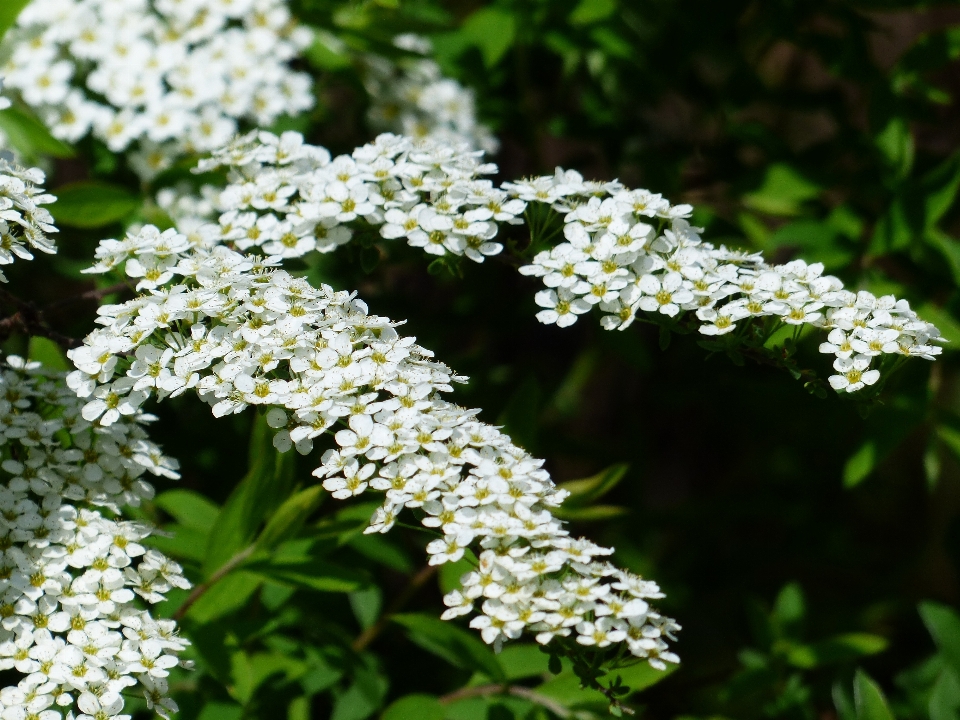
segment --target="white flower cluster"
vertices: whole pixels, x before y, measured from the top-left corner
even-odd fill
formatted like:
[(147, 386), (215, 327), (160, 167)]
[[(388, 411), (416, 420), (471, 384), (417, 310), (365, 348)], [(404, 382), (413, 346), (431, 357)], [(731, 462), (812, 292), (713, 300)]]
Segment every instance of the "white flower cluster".
[[(488, 127), (478, 121), (473, 92), (455, 80), (444, 76), (438, 64), (431, 59), (412, 57), (393, 62), (377, 55), (368, 55), (363, 57), (365, 72), (364, 80), (371, 102), (367, 118), (376, 129), (402, 134), (418, 139), (429, 138), (454, 147), (466, 143), (472, 148), (491, 153), (496, 152), (499, 143)], [(427, 39), (411, 35), (400, 35), (393, 42), (399, 48), (423, 55), (430, 53), (432, 48)]]
[[(378, 226), (381, 236), (388, 239), (406, 238), (407, 243), (434, 255), (455, 254), (479, 262), (503, 249), (495, 240), (500, 222), (518, 224), (526, 203), (512, 198), (479, 176), (495, 171), (495, 166), (478, 162), (478, 153), (464, 145), (452, 146), (430, 139), (418, 141), (386, 133), (350, 154), (331, 159), (326, 149), (303, 144), (303, 136), (289, 131), (280, 137), (262, 131), (243, 136), (199, 165), (205, 171), (224, 165), (231, 168), (231, 184), (218, 195), (219, 223), (200, 228), (198, 220), (180, 218), (180, 222), (190, 224), (193, 240), (208, 246), (225, 242), (242, 251), (255, 249), (279, 258), (297, 258), (311, 251), (328, 252), (349, 241), (361, 225)], [(101, 243), (93, 272), (106, 272), (139, 253), (136, 239)], [(158, 267), (146, 267), (139, 288), (151, 287), (150, 272), (163, 276), (164, 256), (151, 252), (151, 262), (159, 263)], [(184, 204), (171, 198), (170, 204)]]
[(295, 24), (284, 0), (51, 0), (34, 0), (24, 9), (4, 43), (6, 83), (41, 114), (56, 137), (73, 143), (91, 132), (117, 153), (138, 142), (138, 152), (130, 159), (135, 171), (148, 178), (184, 154), (208, 151), (223, 144), (237, 132), (238, 121), (249, 120), (267, 126), (283, 113), (294, 114), (313, 106), (310, 77), (291, 70), (287, 63), (312, 41), (312, 32)]
[[(52, 216), (42, 205), (51, 203), (56, 199), (41, 187), (45, 179), (44, 172), (35, 168), (23, 168), (8, 160), (0, 158), (0, 265), (7, 265), (14, 262), (15, 257), (28, 260), (33, 259), (30, 248), (49, 254), (56, 253), (56, 246), (47, 234), (57, 232)], [(6, 282), (6, 277), (0, 269), (0, 281)]]
[(776, 318), (775, 327), (808, 325), (831, 331), (819, 351), (836, 355), (829, 383), (838, 391), (853, 392), (878, 381), (881, 372), (871, 366), (873, 358), (885, 354), (932, 359), (942, 351), (935, 343), (943, 341), (936, 327), (920, 319), (905, 300), (846, 290), (839, 278), (823, 275), (823, 265), (796, 260), (775, 267), (764, 262), (759, 254), (748, 255), (701, 241), (700, 230), (686, 222), (693, 209), (688, 205), (674, 205), (647, 190), (630, 190), (617, 183), (586, 183), (577, 172), (557, 170), (556, 174), (502, 185), (517, 199), (547, 204), (563, 217), (563, 242), (536, 255), (531, 264), (520, 268), (522, 274), (542, 277), (547, 288), (536, 295), (539, 321), (568, 326), (596, 305), (604, 314), (601, 323), (606, 329), (627, 328), (641, 311), (674, 317), (685, 311), (694, 312), (701, 323), (698, 330), (706, 336), (721, 336), (736, 330), (739, 322), (761, 317)]
[(142, 523), (113, 519), (124, 505), (135, 506), (153, 495), (153, 489), (143, 478), (145, 471), (175, 479), (177, 464), (149, 440), (142, 425), (154, 418), (135, 413), (109, 426), (89, 423), (80, 416), (83, 403), (65, 385), (63, 376), (11, 355), (0, 367), (0, 467), (4, 479), (0, 489), (0, 669), (14, 670), (23, 676), (18, 684), (0, 689), (0, 717), (14, 719), (60, 720), (62, 710), (72, 719), (77, 708), (83, 720), (114, 718), (123, 709), (122, 691), (139, 685), (149, 706), (165, 717), (177, 707), (167, 695), (167, 674), (188, 642), (178, 637), (174, 621), (156, 620), (135, 602), (136, 596), (149, 603), (160, 602), (171, 587), (189, 587), (178, 565), (141, 543), (151, 530)]
[(330, 430), (337, 447), (326, 452), (316, 474), (335, 498), (349, 498), (372, 488), (387, 494), (366, 532), (387, 532), (404, 508), (412, 508), (439, 537), (428, 545), (432, 565), (459, 560), (469, 545), (477, 548), (479, 567), (463, 577), (463, 588), (446, 596), (446, 619), (480, 609), (471, 622), (487, 643), (498, 645), (529, 630), (543, 643), (569, 635), (585, 646), (617, 644), (656, 667), (678, 660), (664, 641), (678, 626), (652, 609), (647, 600), (662, 597), (657, 585), (600, 560), (613, 552), (582, 539), (573, 539), (549, 510), (564, 499), (541, 465), (496, 428), (476, 420), (477, 411), (465, 410), (441, 398), (459, 378), (411, 339), (399, 336), (390, 320), (368, 314), (366, 306), (349, 293), (313, 287), (306, 281), (269, 267), (271, 263), (215, 243), (212, 248), (192, 247), (184, 235), (149, 227), (123, 243), (136, 254), (125, 267), (152, 291), (130, 302), (99, 308), (101, 326), (70, 354), (78, 369), (67, 380), (88, 401), (81, 416), (107, 424), (133, 412), (150, 396), (161, 398), (191, 389), (211, 405), (215, 416), (238, 412), (250, 405), (265, 407), (277, 449), (310, 452), (315, 438)]

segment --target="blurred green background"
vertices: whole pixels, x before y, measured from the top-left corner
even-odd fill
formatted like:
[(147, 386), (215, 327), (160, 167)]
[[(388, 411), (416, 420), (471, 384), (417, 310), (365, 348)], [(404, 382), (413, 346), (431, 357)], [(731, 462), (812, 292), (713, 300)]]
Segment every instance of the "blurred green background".
[[(410, 30), (430, 37), (443, 71), (475, 90), (480, 115), (500, 139), (500, 180), (551, 172), (556, 164), (691, 203), (710, 242), (763, 251), (775, 262), (799, 257), (822, 262), (852, 288), (905, 297), (953, 343), (936, 363), (913, 360), (868, 414), (842, 397), (815, 398), (784, 372), (707, 356), (692, 337), (677, 337), (663, 350), (654, 331), (605, 332), (591, 315), (565, 331), (534, 320), (536, 282), (497, 262), (466, 266), (463, 278), (430, 274), (420, 252), (391, 243), (370, 256), (359, 244), (304, 264), (308, 277), (358, 291), (376, 313), (408, 320), (403, 329), (472, 381), (455, 396), (541, 458), (558, 482), (607, 473), (600, 492), (585, 496), (570, 516), (575, 531), (617, 548), (616, 562), (663, 584), (662, 609), (682, 623), (680, 668), (664, 679), (644, 674), (628, 704), (643, 718), (960, 719), (960, 530), (960, 205), (960, 3), (826, 0), (502, 0), (489, 2), (295, 0), (300, 20), (326, 30), (303, 64), (317, 76), (317, 109), (281, 123), (340, 153), (370, 139), (358, 52), (396, 53), (390, 38)], [(546, 657), (522, 647), (499, 658), (503, 677), (463, 634), (436, 628), (441, 589), (457, 572), (415, 586), (401, 615), (360, 652), (349, 646), (418, 575), (427, 537), (399, 527), (383, 539), (359, 535), (369, 508), (326, 501), (293, 543), (262, 567), (231, 573), (183, 618), (199, 670), (175, 678), (184, 720), (363, 719), (381, 714), (389, 720), (499, 720), (606, 715), (606, 702), (577, 688), (568, 671), (554, 679), (546, 671)], [(251, 414), (213, 423), (205, 405), (185, 397), (159, 407), (154, 433), (185, 471), (144, 514), (178, 535), (158, 542), (201, 582), (230, 553), (218, 546), (218, 514), (247, 472), (306, 483), (317, 458), (275, 460)], [(123, 232), (111, 217), (95, 228), (63, 228), (61, 253), (14, 278), (13, 290), (51, 300), (83, 287), (77, 273), (99, 238)], [(48, 187), (83, 178), (130, 181), (91, 144), (54, 166)], [(521, 697), (468, 691), (502, 679), (552, 698), (553, 707)], [(91, 328), (93, 306), (60, 314), (59, 326), (79, 336)], [(806, 366), (828, 370), (811, 337), (799, 349)], [(26, 352), (24, 338), (11, 338), (6, 349)], [(243, 531), (254, 535), (271, 505)], [(34, 341), (34, 355), (53, 352)]]

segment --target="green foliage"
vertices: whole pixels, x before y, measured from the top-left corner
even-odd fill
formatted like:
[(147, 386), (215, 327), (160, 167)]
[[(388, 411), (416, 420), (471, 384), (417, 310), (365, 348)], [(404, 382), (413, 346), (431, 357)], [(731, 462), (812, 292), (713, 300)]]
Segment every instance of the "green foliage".
[[(568, 330), (539, 327), (533, 317), (535, 285), (511, 268), (562, 237), (562, 223), (532, 208), (528, 233), (510, 234), (510, 252), (477, 266), (441, 257), (427, 266), (415, 252), (372, 236), (289, 269), (338, 288), (357, 289), (375, 311), (408, 321), (406, 332), (472, 380), (453, 395), (540, 457), (571, 496), (558, 513), (572, 532), (619, 548), (615, 562), (664, 583), (665, 610), (686, 626), (677, 648), (684, 664), (665, 673), (585, 650), (575, 665), (559, 642), (550, 656), (528, 637), (495, 654), (464, 621), (440, 621), (441, 596), (477, 565), (472, 553), (433, 572), (424, 569), (424, 547), (433, 537), (408, 517), (386, 535), (362, 533), (376, 504), (327, 500), (310, 473), (329, 444), (321, 438), (309, 458), (275, 452), (264, 418), (253, 413), (214, 421), (206, 407), (185, 398), (159, 408), (153, 432), (183, 464), (183, 480), (158, 483), (160, 492), (141, 512), (168, 533), (149, 542), (183, 564), (197, 592), (173, 591), (159, 614), (179, 616), (198, 667), (171, 676), (183, 720), (368, 720), (507, 720), (594, 719), (632, 710), (641, 718), (763, 718), (794, 720), (958, 720), (960, 716), (960, 621), (956, 612), (960, 545), (960, 265), (959, 24), (952, 12), (913, 1), (864, 3), (773, 0), (492, 0), (483, 2), (294, 0), (295, 14), (318, 31), (302, 62), (318, 83), (316, 110), (282, 122), (340, 153), (370, 139), (359, 50), (409, 58), (389, 42), (397, 32), (427, 34), (446, 73), (474, 89), (481, 117), (500, 136), (502, 179), (551, 172), (557, 164), (692, 203), (708, 240), (785, 261), (799, 257), (822, 264), (851, 287), (905, 298), (951, 342), (933, 365), (915, 361), (860, 401), (834, 395), (817, 335), (770, 324), (736, 339), (704, 338), (679, 321), (603, 333), (590, 315)], [(170, 223), (148, 200), (159, 188), (198, 183), (186, 161), (141, 188), (119, 157), (96, 143), (63, 144), (21, 105), (0, 112), (0, 128), (20, 155), (49, 169), (61, 254), (10, 273), (12, 293), (51, 302), (77, 293), (96, 241), (141, 221)], [(5, 348), (59, 368), (67, 363), (51, 341), (12, 334)], [(74, 316), (60, 308), (49, 315), (52, 326), (78, 338), (94, 327), (93, 303), (81, 301)], [(0, 1), (0, 34), (26, 3)]]

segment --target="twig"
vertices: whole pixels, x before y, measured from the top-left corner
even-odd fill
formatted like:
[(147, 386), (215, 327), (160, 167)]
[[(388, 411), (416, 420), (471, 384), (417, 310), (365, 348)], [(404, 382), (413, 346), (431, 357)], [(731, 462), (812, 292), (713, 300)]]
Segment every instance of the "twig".
[(179, 621), (200, 598), (225, 576), (249, 558), (256, 548), (256, 544), (252, 544), (234, 556), (226, 563), (213, 573), (208, 580), (196, 586), (192, 592), (172, 616), (172, 620)]
[(574, 715), (568, 708), (558, 701), (548, 697), (526, 687), (504, 684), (490, 684), (464, 688), (440, 697), (439, 702), (444, 705), (452, 703), (462, 699), (495, 695), (510, 695), (527, 700), (543, 707), (561, 718), (570, 718)]
[(437, 566), (427, 565), (411, 578), (408, 584), (375, 623), (361, 633), (352, 644), (352, 649), (356, 652), (360, 652), (367, 648), (383, 631), (388, 625), (393, 615), (397, 613), (437, 571)]
[(52, 303), (42, 308), (37, 307), (33, 302), (22, 299), (0, 287), (0, 300), (17, 309), (13, 314), (0, 320), (0, 340), (5, 340), (18, 328), (29, 336), (45, 337), (68, 349), (79, 347), (83, 343), (79, 339), (68, 336), (50, 327), (46, 314), (77, 302), (98, 301), (104, 297), (127, 288), (127, 284), (119, 284), (110, 287), (88, 291)]

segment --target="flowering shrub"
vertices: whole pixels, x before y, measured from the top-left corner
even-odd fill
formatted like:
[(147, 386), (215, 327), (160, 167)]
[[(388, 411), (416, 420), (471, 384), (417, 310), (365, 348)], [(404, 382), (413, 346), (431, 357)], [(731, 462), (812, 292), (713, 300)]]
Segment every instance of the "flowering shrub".
[[(924, 139), (948, 102), (927, 71), (951, 56), (955, 32), (920, 40), (886, 74), (862, 71), (887, 50), (865, 29), (883, 14), (845, 13), (832, 4), (687, 2), (635, 15), (627, 2), (588, 0), (534, 4), (505, 0), (466, 9), (429, 0), (415, 3), (290, 0), (12, 0), (0, 9), (0, 73), (12, 101), (0, 102), (0, 266), (19, 261), (0, 292), (0, 719), (5, 720), (128, 720), (134, 717), (434, 720), (545, 720), (643, 713), (651, 717), (892, 718), (882, 690), (859, 666), (917, 631), (889, 579), (913, 545), (937, 575), (899, 565), (924, 596), (952, 600), (949, 567), (960, 422), (950, 342), (960, 340), (955, 198), (960, 190), (960, 161)], [(947, 719), (960, 707), (959, 617), (948, 605), (923, 601), (918, 609), (939, 654), (897, 677), (897, 717)], [(837, 95), (872, 107), (852, 122), (783, 108), (778, 88), (795, 71), (808, 91), (843, 75)], [(799, 157), (841, 126), (843, 140), (813, 163)], [(773, 378), (762, 365), (789, 371), (818, 401)], [(688, 128), (721, 85), (706, 131)], [(756, 129), (782, 114), (784, 138)], [(814, 35), (820, 64), (795, 48)], [(718, 353), (749, 370), (702, 363)], [(927, 518), (908, 509), (934, 492)], [(817, 376), (821, 355), (830, 357), (833, 373)]]

